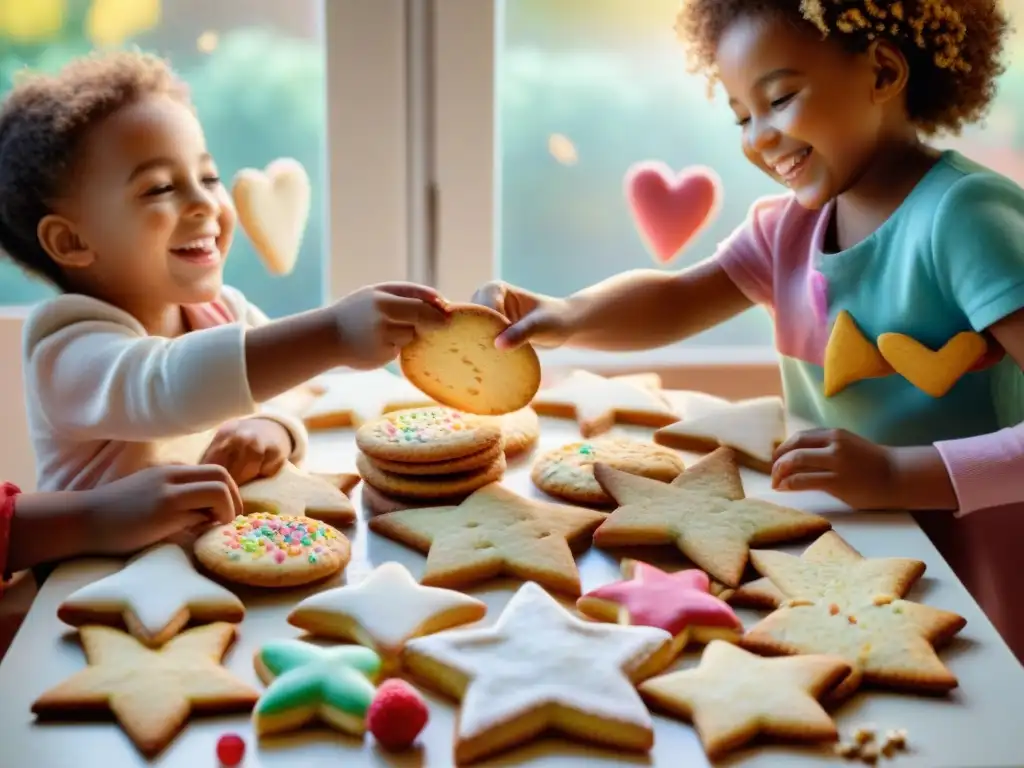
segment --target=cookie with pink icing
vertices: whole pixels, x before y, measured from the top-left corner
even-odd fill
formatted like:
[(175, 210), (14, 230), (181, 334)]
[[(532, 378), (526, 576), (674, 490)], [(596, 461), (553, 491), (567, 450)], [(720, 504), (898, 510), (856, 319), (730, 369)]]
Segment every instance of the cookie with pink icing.
[(736, 642), (743, 631), (742, 624), (730, 606), (710, 592), (711, 584), (707, 574), (695, 568), (669, 573), (643, 562), (627, 559), (622, 564), (623, 580), (607, 584), (589, 592), (578, 599), (577, 608), (584, 614), (597, 620), (632, 625), (657, 627), (673, 635), (675, 651), (679, 653), (690, 643), (704, 644), (716, 639)]
[(293, 515), (279, 515), (261, 512), (236, 517), (232, 522), (212, 528), (201, 536), (195, 544), (196, 558), (207, 570), (227, 581), (259, 587), (288, 587), (306, 584), (334, 575), (347, 565), (351, 556), (350, 541), (333, 527), (309, 517)]
[(502, 435), (501, 425), (495, 421), (442, 406), (434, 406), (391, 412), (360, 427), (356, 433), (356, 442), (359, 449), (371, 459), (415, 463), (431, 463), (458, 459), (500, 446)]

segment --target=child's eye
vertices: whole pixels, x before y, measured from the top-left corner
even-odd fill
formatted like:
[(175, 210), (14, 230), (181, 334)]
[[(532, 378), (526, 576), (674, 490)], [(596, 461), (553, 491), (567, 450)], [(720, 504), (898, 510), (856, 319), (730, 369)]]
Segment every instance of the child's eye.
[(796, 93), (792, 93), (772, 101), (771, 105), (773, 109), (777, 109), (783, 106), (793, 99)]
[(750, 117), (744, 118), (737, 118), (735, 122), (737, 126), (742, 126), (740, 127), (746, 126), (750, 121)]
[(160, 185), (150, 189), (145, 192), (145, 197), (150, 197), (162, 195), (173, 191), (173, 186), (169, 185)]
[(204, 185), (211, 187), (215, 187), (221, 183), (221, 179), (215, 175), (204, 177), (203, 181)]

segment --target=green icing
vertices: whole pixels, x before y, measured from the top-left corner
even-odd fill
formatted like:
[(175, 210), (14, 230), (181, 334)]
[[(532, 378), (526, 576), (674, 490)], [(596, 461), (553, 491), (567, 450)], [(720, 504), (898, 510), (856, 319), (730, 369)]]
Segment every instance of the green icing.
[(374, 651), (361, 646), (344, 646), (324, 648), (294, 640), (267, 644), (260, 652), (261, 661), (276, 677), (256, 706), (256, 713), (264, 715), (272, 715), (297, 708), (326, 705), (345, 713), (361, 717), (366, 713), (375, 693), (373, 682), (381, 668), (380, 658)]

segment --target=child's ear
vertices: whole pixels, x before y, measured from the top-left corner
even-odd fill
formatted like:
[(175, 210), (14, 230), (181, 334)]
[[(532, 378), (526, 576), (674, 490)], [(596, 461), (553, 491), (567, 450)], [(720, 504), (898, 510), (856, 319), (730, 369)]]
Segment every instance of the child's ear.
[(49, 214), (40, 221), (37, 230), (37, 236), (41, 245), (50, 257), (62, 267), (67, 268), (83, 268), (92, 264), (95, 259), (95, 255), (82, 240), (72, 223), (64, 217), (56, 214)]
[(906, 87), (909, 76), (909, 66), (903, 53), (897, 46), (886, 40), (875, 40), (868, 48), (867, 54), (875, 72), (874, 97), (876, 103), (884, 103), (903, 93)]

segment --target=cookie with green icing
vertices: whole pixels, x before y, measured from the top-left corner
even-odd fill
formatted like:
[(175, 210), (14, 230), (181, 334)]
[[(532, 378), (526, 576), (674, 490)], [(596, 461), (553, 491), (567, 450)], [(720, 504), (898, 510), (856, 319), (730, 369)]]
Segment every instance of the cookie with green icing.
[(363, 646), (343, 646), (324, 648), (297, 640), (281, 640), (264, 644), (255, 656), (255, 670), (268, 687), (253, 710), (254, 731), (260, 736), (292, 731), (318, 720), (341, 731), (359, 736), (366, 731), (365, 717), (376, 691), (374, 683), (380, 673), (381, 660), (375, 652)]

